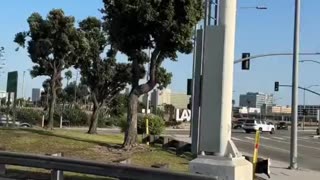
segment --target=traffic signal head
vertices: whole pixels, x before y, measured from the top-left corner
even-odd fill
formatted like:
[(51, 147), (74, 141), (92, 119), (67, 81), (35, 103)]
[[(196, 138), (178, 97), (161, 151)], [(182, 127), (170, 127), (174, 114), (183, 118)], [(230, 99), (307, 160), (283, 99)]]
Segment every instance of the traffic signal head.
[(192, 88), (193, 90), (192, 85), (193, 87), (192, 83), (192, 79), (188, 79), (187, 82), (187, 95), (192, 95)]
[[(249, 59), (242, 61), (242, 70), (249, 70), (250, 68), (250, 59)], [(247, 58), (251, 57), (250, 56), (250, 53), (242, 53), (242, 59)]]
[(279, 82), (275, 82), (274, 91), (277, 91), (275, 92), (279, 91)]

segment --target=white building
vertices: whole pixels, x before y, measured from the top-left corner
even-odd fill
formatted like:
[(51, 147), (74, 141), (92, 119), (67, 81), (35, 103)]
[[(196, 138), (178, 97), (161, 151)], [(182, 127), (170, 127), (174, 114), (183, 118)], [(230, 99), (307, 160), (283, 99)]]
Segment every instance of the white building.
[(248, 107), (250, 108), (245, 107), (241, 107), (239, 110), (239, 113), (242, 114), (248, 114), (249, 111), (249, 114), (260, 114), (261, 113), (261, 109), (259, 108), (252, 108)]
[(8, 97), (7, 96), (7, 95), (6, 91), (1, 91), (0, 89), (0, 99)]
[(272, 106), (273, 106), (274, 101), (274, 97), (273, 94), (266, 94), (258, 92), (255, 93), (249, 92), (248, 93), (240, 95), (239, 106), (243, 107), (247, 107), (260, 108), (265, 104), (267, 107)]

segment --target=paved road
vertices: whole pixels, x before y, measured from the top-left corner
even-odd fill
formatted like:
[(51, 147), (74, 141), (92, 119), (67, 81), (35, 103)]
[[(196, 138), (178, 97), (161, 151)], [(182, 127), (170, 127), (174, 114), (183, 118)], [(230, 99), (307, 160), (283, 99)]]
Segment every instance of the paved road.
[[(308, 128), (304, 131), (299, 128), (298, 135), (298, 162), (300, 167), (309, 169), (314, 170), (320, 171), (320, 139), (314, 139), (310, 136), (315, 135), (315, 128)], [(260, 155), (264, 157), (268, 157), (274, 160), (285, 162), (289, 162), (290, 153), (290, 130), (278, 130), (273, 136), (267, 133), (263, 133), (261, 137)], [(232, 138), (238, 148), (241, 152), (246, 153), (252, 154), (253, 152), (255, 133), (247, 134), (240, 130), (234, 130), (232, 134)], [(174, 135), (181, 138), (183, 140), (188, 142), (190, 141), (189, 134), (189, 130), (170, 129), (166, 129), (164, 134), (170, 135)], [(98, 133), (105, 134), (115, 134), (120, 133), (120, 129), (100, 129)], [(76, 129), (72, 128), (73, 130), (86, 131), (88, 128), (82, 128)]]
[[(290, 131), (286, 130), (278, 131), (273, 135), (266, 133), (261, 134), (260, 155), (264, 157), (268, 157), (275, 160), (285, 162), (289, 162), (290, 152)], [(320, 171), (320, 139), (313, 139), (312, 135), (316, 133), (313, 131), (300, 131), (298, 134), (298, 161), (299, 167), (305, 168), (313, 170)], [(236, 131), (232, 133), (232, 138), (238, 148), (241, 152), (248, 153), (252, 154), (253, 153), (255, 133), (247, 134), (240, 131)]]

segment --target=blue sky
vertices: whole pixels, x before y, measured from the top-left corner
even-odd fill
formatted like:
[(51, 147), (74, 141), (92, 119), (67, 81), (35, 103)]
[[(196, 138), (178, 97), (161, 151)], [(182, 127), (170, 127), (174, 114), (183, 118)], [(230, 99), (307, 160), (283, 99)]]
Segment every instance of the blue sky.
[[(294, 0), (238, 0), (238, 6), (236, 44), (236, 59), (240, 58), (242, 52), (250, 52), (252, 55), (277, 52), (291, 52), (293, 41), (293, 26)], [(28, 26), (26, 20), (32, 12), (38, 12), (45, 16), (52, 8), (63, 8), (66, 14), (75, 16), (78, 22), (88, 16), (102, 17), (98, 9), (102, 7), (102, 0), (57, 0), (53, 1), (45, 0), (31, 0), (27, 1), (15, 0), (6, 0), (1, 3), (0, 20), (1, 27), (0, 36), (0, 46), (6, 47), (6, 55), (7, 64), (5, 71), (9, 71), (18, 70), (20, 78), (19, 87), (21, 88), (23, 71), (26, 71), (33, 66), (25, 50), (15, 51), (17, 45), (12, 42), (16, 32), (27, 30)], [(239, 65), (235, 65), (234, 93), (234, 97), (237, 103), (239, 94), (249, 91), (256, 91), (268, 93), (273, 93), (273, 87), (274, 81), (278, 81), (282, 84), (291, 84), (292, 64), (292, 57), (274, 57), (261, 59), (256, 61), (252, 61), (250, 71), (242, 71)], [(301, 52), (320, 52), (320, 21), (317, 20), (320, 15), (320, 0), (310, 0), (302, 2)], [(173, 72), (173, 79), (170, 88), (177, 92), (186, 92), (186, 79), (191, 77), (192, 65), (192, 55), (179, 55), (179, 62), (166, 61), (164, 65), (169, 71)], [(320, 84), (320, 77), (319, 64), (303, 63), (300, 67), (300, 86), (306, 86)], [(31, 88), (39, 88), (44, 78), (39, 78), (31, 79), (28, 73), (26, 73), (26, 97), (31, 96)], [(277, 102), (284, 105), (290, 105), (291, 92), (290, 89), (281, 88), (279, 92), (274, 95), (278, 98), (281, 98)], [(313, 95), (307, 94), (306, 102), (309, 104), (320, 104), (320, 98)], [(241, 7), (255, 6), (261, 5), (268, 6), (268, 10), (242, 9)], [(5, 90), (6, 78), (6, 74), (1, 74), (0, 79), (0, 90)], [(301, 57), (301, 59), (309, 59), (320, 60), (320, 57), (314, 57)], [(122, 61), (126, 61), (124, 56), (118, 56)], [(316, 87), (312, 89), (320, 92), (320, 88)], [(21, 91), (17, 94), (21, 97)]]

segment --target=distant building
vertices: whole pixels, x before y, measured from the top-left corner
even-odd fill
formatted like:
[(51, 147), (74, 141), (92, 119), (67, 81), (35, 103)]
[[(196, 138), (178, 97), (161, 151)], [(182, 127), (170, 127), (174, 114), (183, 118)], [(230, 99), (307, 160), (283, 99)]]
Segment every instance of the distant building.
[(33, 88), (32, 91), (32, 102), (36, 102), (40, 101), (41, 93), (41, 89), (39, 88)]
[(246, 107), (242, 107), (238, 109), (239, 113), (242, 114), (249, 114), (247, 113), (252, 114), (260, 114), (261, 113), (261, 109), (260, 108), (256, 108), (248, 107), (250, 108)]
[(287, 106), (270, 106), (272, 107), (267, 107), (267, 114), (291, 114), (291, 107)]
[(189, 102), (190, 96), (185, 93), (171, 93), (171, 103), (175, 108), (180, 109), (186, 109)]
[(249, 92), (246, 94), (240, 95), (239, 106), (244, 107), (260, 108), (265, 104), (267, 107), (272, 106), (273, 106), (274, 100), (273, 94), (255, 93)]
[[(189, 100), (190, 96), (185, 93), (174, 93), (169, 89), (164, 89), (160, 90), (158, 89), (154, 89), (149, 95), (150, 107), (154, 107), (161, 108), (165, 106), (163, 105), (173, 105), (175, 108), (180, 109), (186, 109), (189, 102)], [(145, 95), (141, 97), (140, 98), (139, 100), (145, 104), (146, 104), (146, 95)]]
[(169, 89), (162, 89), (164, 90), (155, 89), (151, 94), (151, 106), (154, 107), (163, 106), (165, 104), (171, 104), (171, 90)]
[(307, 113), (307, 115), (305, 115), (307, 119), (315, 119), (316, 121), (317, 117), (318, 110), (320, 110), (320, 105), (299, 105), (298, 108), (298, 115), (300, 119), (302, 119), (304, 115), (303, 114), (303, 110), (305, 109)]
[(7, 94), (6, 91), (1, 91), (0, 89), (0, 99), (5, 98), (6, 98)]

